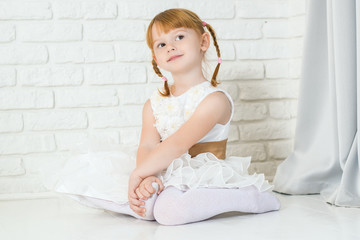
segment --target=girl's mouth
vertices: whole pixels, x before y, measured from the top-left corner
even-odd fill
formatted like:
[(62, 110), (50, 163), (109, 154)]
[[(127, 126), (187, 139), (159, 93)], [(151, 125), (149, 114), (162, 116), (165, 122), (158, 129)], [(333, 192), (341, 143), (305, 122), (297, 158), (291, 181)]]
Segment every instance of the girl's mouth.
[(182, 56), (184, 55), (177, 55), (172, 57), (167, 61), (169, 62)]

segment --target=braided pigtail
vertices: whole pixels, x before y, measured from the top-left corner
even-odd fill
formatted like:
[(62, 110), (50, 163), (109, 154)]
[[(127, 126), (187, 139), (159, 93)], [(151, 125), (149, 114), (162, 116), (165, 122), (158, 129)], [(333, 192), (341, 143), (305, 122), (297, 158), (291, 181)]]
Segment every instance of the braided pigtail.
[(165, 93), (162, 92), (158, 90), (161, 95), (165, 97), (165, 96), (169, 96), (170, 94), (170, 92), (167, 79), (162, 74), (157, 66), (157, 64), (155, 60), (152, 60), (152, 62), (153, 68), (156, 74), (164, 80), (164, 85)]
[(219, 84), (216, 79), (219, 69), (221, 63), (222, 63), (220, 51), (217, 41), (215, 32), (211, 25), (205, 22), (203, 22), (203, 26), (207, 27), (212, 37), (214, 42), (214, 46), (215, 46), (218, 58), (218, 63), (215, 69), (211, 80), (211, 84), (215, 87)]

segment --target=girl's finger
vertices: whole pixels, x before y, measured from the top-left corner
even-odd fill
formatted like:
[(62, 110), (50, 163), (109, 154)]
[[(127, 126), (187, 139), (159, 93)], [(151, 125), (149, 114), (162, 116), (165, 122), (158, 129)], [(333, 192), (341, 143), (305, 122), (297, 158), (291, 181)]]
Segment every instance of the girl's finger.
[(140, 189), (143, 194), (144, 194), (148, 197), (150, 197), (152, 195), (151, 188), (149, 190), (149, 187), (147, 186), (151, 185), (151, 182), (149, 182), (145, 183), (143, 186), (142, 185)]
[(143, 216), (144, 218), (145, 212), (145, 208), (134, 206), (136, 205), (129, 204), (131, 205), (129, 205), (132, 210), (140, 216)]
[(129, 203), (130, 203), (136, 206), (144, 206), (145, 204), (145, 202), (143, 201), (132, 198), (130, 198)]
[(140, 188), (137, 188), (136, 191), (137, 196), (141, 199), (146, 200), (146, 197), (141, 193)]
[(145, 187), (148, 192), (152, 195), (155, 191), (155, 190), (151, 184), (152, 184), (152, 182), (148, 184), (145, 186)]
[(164, 186), (161, 180), (157, 178), (157, 179), (154, 180), (159, 184), (159, 188), (158, 193), (159, 195), (161, 192), (162, 190), (163, 192)]
[(136, 199), (139, 197), (135, 194), (137, 193), (131, 192), (128, 194), (128, 198), (130, 201), (131, 198)]
[(146, 185), (141, 188), (140, 189), (141, 193), (146, 197), (148, 198), (152, 196), (152, 193), (149, 191), (148, 190)]

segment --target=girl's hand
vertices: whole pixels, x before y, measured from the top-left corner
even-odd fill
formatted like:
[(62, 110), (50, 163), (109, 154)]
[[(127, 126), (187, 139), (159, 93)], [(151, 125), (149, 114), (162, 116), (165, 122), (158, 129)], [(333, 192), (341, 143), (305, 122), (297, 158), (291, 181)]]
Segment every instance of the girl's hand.
[(140, 199), (146, 200), (150, 197), (155, 193), (155, 189), (153, 188), (152, 183), (154, 182), (158, 183), (159, 187), (158, 193), (159, 195), (164, 188), (164, 186), (161, 180), (155, 176), (150, 176), (144, 179), (143, 179), (139, 186), (136, 190), (135, 192)]
[(131, 174), (129, 180), (128, 195), (129, 205), (132, 210), (140, 216), (144, 217), (145, 215), (145, 208), (139, 207), (145, 205), (145, 203), (144, 201), (140, 201), (139, 198), (135, 192), (135, 190), (139, 185), (142, 181), (143, 180), (136, 172), (136, 168)]

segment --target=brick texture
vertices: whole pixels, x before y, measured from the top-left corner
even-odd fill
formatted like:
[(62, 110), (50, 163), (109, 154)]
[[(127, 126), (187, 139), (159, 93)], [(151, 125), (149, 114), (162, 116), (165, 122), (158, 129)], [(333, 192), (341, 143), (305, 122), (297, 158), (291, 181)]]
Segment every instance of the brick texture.
[[(91, 138), (104, 143), (115, 144), (138, 144), (141, 131), (141, 117), (143, 105), (153, 91), (162, 85), (162, 80), (154, 73), (151, 63), (151, 53), (145, 42), (145, 33), (150, 20), (161, 11), (171, 8), (187, 8), (194, 11), (204, 20), (214, 27), (223, 60), (218, 77), (221, 87), (228, 91), (235, 103), (235, 111), (230, 130), (227, 155), (252, 156), (250, 171), (264, 173), (267, 179), (272, 180), (278, 165), (292, 152), (301, 66), (302, 47), (306, 13), (305, 0), (206, 0), (195, 1), (161, 0), (148, 1), (136, 0), (98, 0), (94, 1), (76, 0), (40, 0), (36, 1), (16, 0), (5, 0), (0, 3), (0, 193), (21, 193), (46, 191), (39, 176), (42, 165), (51, 162), (60, 166), (81, 144)], [(208, 66), (206, 76), (210, 78), (217, 63), (216, 49), (211, 45), (206, 56)], [(170, 73), (162, 72), (171, 80)]]

